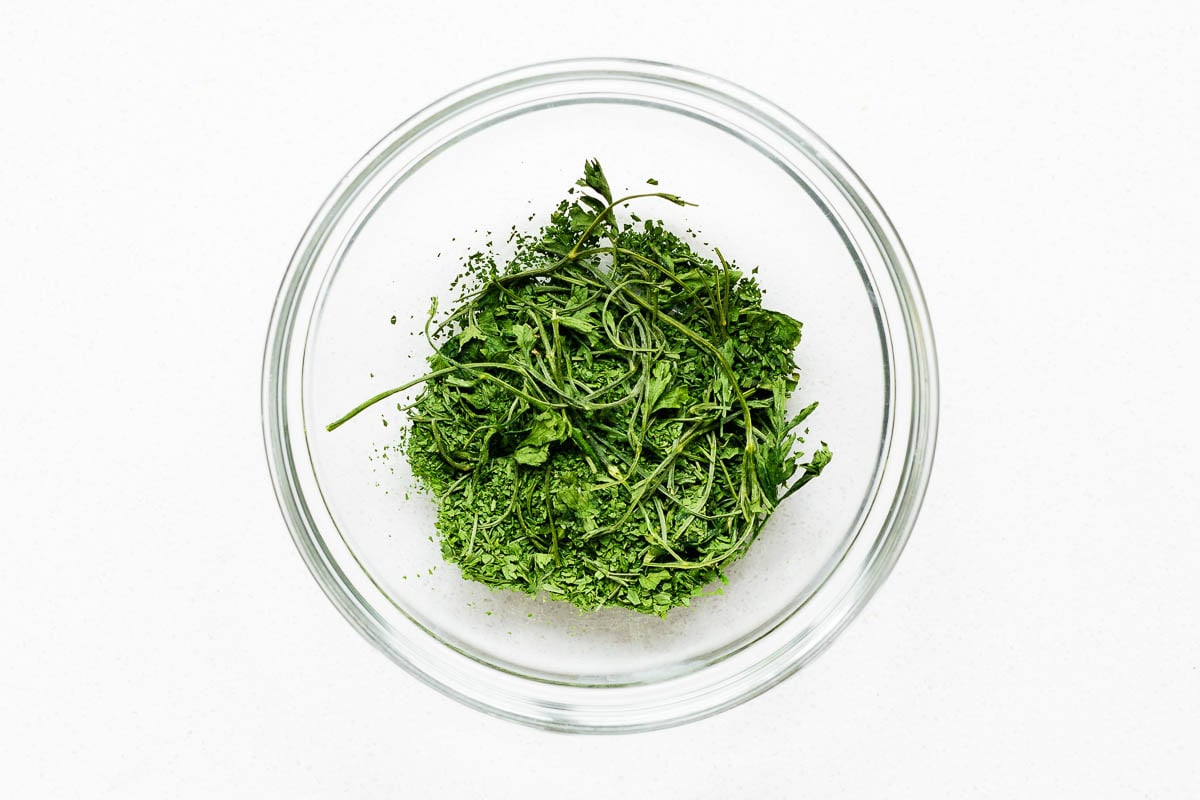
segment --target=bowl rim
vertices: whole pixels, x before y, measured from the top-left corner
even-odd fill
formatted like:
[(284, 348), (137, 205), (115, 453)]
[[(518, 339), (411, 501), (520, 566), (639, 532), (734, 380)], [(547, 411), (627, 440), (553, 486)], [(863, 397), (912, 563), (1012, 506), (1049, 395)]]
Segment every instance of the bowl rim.
[[(386, 135), (359, 160), (332, 189), (301, 237), (279, 286), (264, 348), (261, 393), (264, 445), (277, 501), (294, 543), (317, 583), (347, 621), (389, 658), (425, 684), (469, 706), (498, 717), (552, 730), (603, 733), (658, 729), (706, 717), (751, 699), (787, 678), (824, 651), (863, 608), (891, 572), (910, 535), (928, 487), (936, 448), (939, 386), (935, 342), (922, 290), (904, 245), (886, 213), (860, 178), (827, 143), (778, 105), (738, 85), (698, 70), (660, 62), (623, 58), (582, 58), (542, 62), (500, 72), (463, 86), (420, 109)], [(367, 182), (407, 145), (475, 103), (538, 85), (596, 78), (614, 78), (668, 85), (752, 114), (802, 151), (834, 183), (868, 228), (885, 263), (900, 307), (912, 375), (912, 407), (903, 465), (889, 513), (865, 568), (814, 641), (801, 652), (799, 636), (770, 654), (771, 670), (758, 662), (726, 682), (725, 691), (696, 703), (659, 703), (658, 713), (626, 721), (618, 715), (589, 720), (567, 708), (548, 715), (536, 699), (527, 701), (537, 708), (499, 704), (461, 689), (419, 667), (386, 635), (390, 629), (355, 590), (308, 516), (302, 489), (296, 483), (287, 434), (287, 350), (297, 316), (296, 299), (328, 231)]]

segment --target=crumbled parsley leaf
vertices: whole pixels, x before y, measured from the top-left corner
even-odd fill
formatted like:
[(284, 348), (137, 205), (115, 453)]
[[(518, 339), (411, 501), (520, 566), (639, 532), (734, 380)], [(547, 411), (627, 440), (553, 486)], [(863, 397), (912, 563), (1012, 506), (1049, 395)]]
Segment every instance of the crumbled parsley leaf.
[(385, 398), (420, 385), (420, 395), (406, 409), (410, 424), (400, 444), (418, 481), (436, 498), (440, 551), (468, 580), (569, 602), (585, 611), (613, 605), (664, 616), (716, 583), (727, 584), (724, 568), (747, 551), (778, 504), (819, 475), (833, 457), (825, 442), (804, 462), (800, 426), (818, 406), (814, 402), (789, 418), (786, 407), (800, 376), (794, 357), (803, 325), (786, 314), (763, 308), (756, 267), (747, 275), (715, 249), (713, 259), (698, 252), (661, 223), (633, 215), (621, 223), (616, 211), (648, 197), (689, 205), (676, 195), (653, 190), (615, 199), (599, 162), (588, 160), (582, 178), (535, 235), (512, 230), (513, 255), (502, 265), (490, 247), (467, 256), (465, 271), (451, 284), (461, 292), (457, 304), (436, 323), (439, 301), (432, 299), (424, 332), (433, 348), (425, 375), (367, 400), (327, 427), (333, 429)]

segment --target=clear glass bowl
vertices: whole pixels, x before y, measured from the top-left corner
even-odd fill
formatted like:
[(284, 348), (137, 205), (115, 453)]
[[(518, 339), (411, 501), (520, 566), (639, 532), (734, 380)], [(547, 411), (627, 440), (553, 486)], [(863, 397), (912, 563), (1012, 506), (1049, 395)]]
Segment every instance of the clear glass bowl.
[[(280, 505), (299, 551), (323, 590), (351, 624), (391, 659), (428, 685), (485, 712), (532, 725), (568, 731), (609, 732), (658, 728), (710, 715), (757, 695), (810, 662), (850, 622), (891, 570), (912, 528), (928, 481), (936, 434), (937, 386), (933, 339), (917, 279), (897, 233), (867, 188), (830, 147), (785, 111), (743, 88), (705, 74), (663, 64), (623, 60), (575, 60), (524, 67), (469, 85), (415, 114), (369, 151), (335, 188), (304, 234), (281, 285), (265, 349), (263, 415), (268, 459)], [(795, 409), (819, 399), (808, 444), (828, 440), (835, 458), (823, 475), (781, 506), (747, 556), (729, 568), (723, 595), (702, 598), (662, 619), (613, 608), (585, 615), (566, 604), (465, 582), (438, 554), (432, 500), (414, 493), (405, 460), (389, 450), (405, 420), (393, 403), (378, 406), (331, 434), (323, 426), (363, 399), (422, 373), (426, 346), (418, 331), (432, 295), (445, 296), (462, 257), (517, 225), (532, 229), (564, 194), (588, 158), (599, 157), (615, 189), (644, 187), (646, 178), (700, 205), (683, 209), (647, 200), (638, 208), (680, 230), (695, 228), (745, 268), (758, 264), (767, 304), (804, 321)]]

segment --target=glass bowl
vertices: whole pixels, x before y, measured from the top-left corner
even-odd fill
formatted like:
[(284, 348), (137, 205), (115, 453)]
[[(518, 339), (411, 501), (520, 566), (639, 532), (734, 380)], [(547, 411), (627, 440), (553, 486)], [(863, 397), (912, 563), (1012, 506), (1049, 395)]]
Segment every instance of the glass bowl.
[[(368, 152), (340, 182), (310, 223), (282, 280), (266, 344), (262, 394), (266, 448), (277, 497), (295, 543), (320, 586), (349, 622), (386, 655), (421, 681), (479, 710), (527, 724), (565, 731), (610, 732), (660, 728), (713, 714), (763, 692), (811, 661), (850, 622), (893, 568), (914, 523), (929, 478), (936, 434), (937, 382), (932, 334), (916, 276), (897, 234), (869, 190), (830, 147), (785, 111), (745, 89), (699, 72), (658, 63), (608, 59), (554, 62), (506, 72), (462, 88), (413, 115)], [(678, 231), (694, 228), (744, 268), (757, 265), (767, 305), (802, 320), (801, 379), (792, 410), (818, 399), (806, 450), (828, 440), (835, 457), (823, 475), (781, 506), (747, 555), (728, 568), (729, 585), (661, 618), (613, 608), (585, 614), (569, 605), (467, 582), (439, 556), (432, 500), (414, 492), (406, 462), (392, 450), (405, 421), (393, 402), (377, 406), (331, 434), (324, 426), (365, 398), (422, 374), (427, 347), (419, 333), (432, 295), (446, 297), (461, 258), (517, 226), (533, 230), (595, 156), (602, 162), (615, 191), (644, 187), (647, 177), (698, 206), (640, 206)]]

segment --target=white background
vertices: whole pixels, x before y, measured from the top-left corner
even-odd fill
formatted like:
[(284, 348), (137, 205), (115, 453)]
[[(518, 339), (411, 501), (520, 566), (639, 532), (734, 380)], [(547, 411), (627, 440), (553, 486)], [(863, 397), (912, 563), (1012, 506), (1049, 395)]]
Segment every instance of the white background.
[[(1196, 444), (1200, 339), (1198, 11), (1195, 3), (882, 4), (609, 3), (489, 3), (437, 11), (432, 3), (8, 3), (0, 16), (0, 511), (0, 794), (9, 797), (1200, 797), (1200, 472)], [(545, 733), (482, 717), (418, 684), (361, 640), (326, 601), (295, 552), (273, 499), (260, 444), (259, 362), (273, 295), (296, 240), (329, 189), (368, 146), (417, 108), (468, 81), (525, 62), (584, 54), (649, 57), (703, 69), (751, 87), (789, 109), (834, 145), (875, 191), (906, 241), (924, 284), (940, 349), (943, 398), (938, 458), (923, 515), (895, 573), (861, 617), (820, 660), (765, 696), (710, 720), (655, 734), (590, 739)]]

